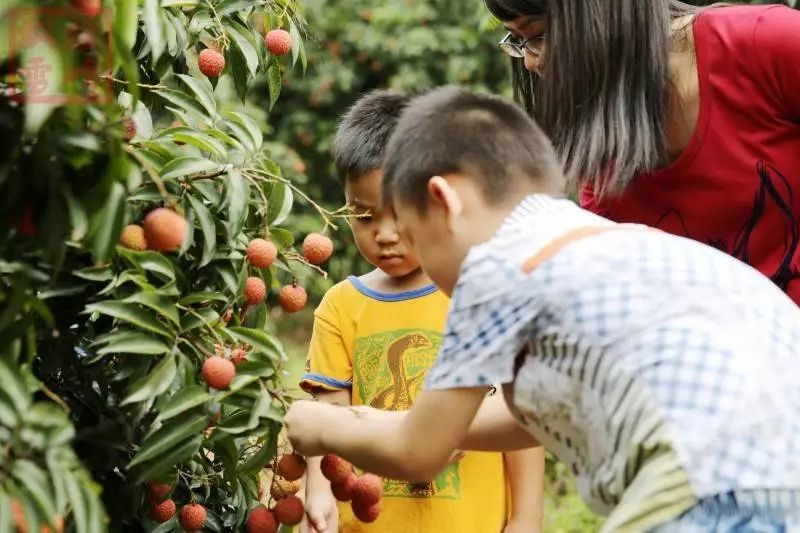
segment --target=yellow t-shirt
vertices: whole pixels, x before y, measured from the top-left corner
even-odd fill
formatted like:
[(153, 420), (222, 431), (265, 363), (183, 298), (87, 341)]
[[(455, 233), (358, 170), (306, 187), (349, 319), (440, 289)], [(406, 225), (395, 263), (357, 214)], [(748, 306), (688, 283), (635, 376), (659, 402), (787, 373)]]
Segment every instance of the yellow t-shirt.
[[(437, 356), (450, 300), (432, 285), (417, 290), (394, 294), (379, 293), (365, 286), (354, 276), (329, 289), (316, 311), (306, 373), (300, 387), (309, 392), (324, 390), (351, 390), (352, 405), (367, 405), (386, 410), (407, 410), (423, 387), (424, 377)], [(382, 513), (373, 524), (364, 524), (354, 519), (349, 503), (339, 504), (340, 532), (425, 533), (500, 533), (506, 521), (507, 493), (503, 456), (499, 453), (468, 452), (462, 460), (446, 469), (431, 483), (414, 483), (385, 479)]]

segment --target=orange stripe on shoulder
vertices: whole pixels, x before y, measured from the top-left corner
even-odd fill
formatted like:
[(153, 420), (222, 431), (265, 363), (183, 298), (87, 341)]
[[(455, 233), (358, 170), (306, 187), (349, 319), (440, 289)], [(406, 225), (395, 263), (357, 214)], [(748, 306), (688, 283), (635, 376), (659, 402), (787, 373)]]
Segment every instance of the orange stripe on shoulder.
[(650, 228), (642, 228), (624, 224), (606, 226), (589, 226), (579, 227), (569, 231), (550, 242), (541, 249), (533, 256), (524, 262), (522, 266), (522, 271), (526, 274), (530, 273), (543, 263), (559, 252), (564, 247), (573, 242), (584, 238), (611, 231), (627, 229), (647, 230), (658, 231)]

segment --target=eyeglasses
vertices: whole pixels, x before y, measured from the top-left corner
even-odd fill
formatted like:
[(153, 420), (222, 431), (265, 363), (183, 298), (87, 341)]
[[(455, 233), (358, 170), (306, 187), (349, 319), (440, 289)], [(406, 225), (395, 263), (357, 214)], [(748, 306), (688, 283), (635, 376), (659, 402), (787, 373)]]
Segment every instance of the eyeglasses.
[(547, 34), (542, 34), (536, 37), (519, 42), (519, 39), (509, 32), (505, 36), (498, 44), (501, 50), (511, 57), (524, 59), (526, 52), (534, 56), (538, 57), (543, 55), (545, 49)]

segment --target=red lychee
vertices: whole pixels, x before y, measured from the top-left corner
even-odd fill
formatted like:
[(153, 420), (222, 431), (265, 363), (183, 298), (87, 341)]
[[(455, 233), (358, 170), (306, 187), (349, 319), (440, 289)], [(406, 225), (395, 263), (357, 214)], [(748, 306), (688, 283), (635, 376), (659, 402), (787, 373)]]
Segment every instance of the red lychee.
[(88, 17), (94, 17), (98, 16), (101, 10), (101, 0), (71, 0), (72, 5), (78, 10)]
[(277, 502), (274, 507), (273, 510), (274, 515), (279, 523), (289, 526), (293, 526), (299, 524), (302, 520), (304, 513), (304, 509), (302, 501), (296, 496), (291, 496)]
[(375, 521), (378, 517), (381, 511), (382, 506), (380, 501), (368, 506), (354, 503), (356, 502), (351, 503), (351, 507), (356, 518), (363, 523), (370, 523)]
[(331, 482), (331, 489), (334, 496), (338, 501), (346, 502), (352, 500), (352, 490), (358, 477), (353, 473), (352, 473), (342, 481)]
[(325, 454), (321, 461), (321, 472), (325, 478), (332, 482), (339, 482), (343, 481), (353, 474), (353, 468), (351, 463), (334, 454)]
[(277, 467), (279, 474), (285, 479), (289, 481), (294, 481), (300, 479), (305, 474), (306, 468), (306, 462), (304, 458), (297, 454), (285, 454), (279, 459)]
[(198, 60), (198, 65), (201, 72), (209, 78), (215, 78), (225, 69), (225, 57), (218, 51), (210, 48), (206, 48), (199, 53)]
[(148, 213), (144, 220), (143, 226), (145, 239), (148, 245), (149, 249), (164, 252), (178, 250), (183, 243), (188, 233), (188, 224), (184, 217), (172, 210), (167, 208), (162, 207), (153, 210)]
[(214, 389), (221, 390), (227, 389), (230, 385), (236, 374), (235, 366), (230, 360), (217, 356), (212, 356), (206, 360), (203, 365), (202, 372), (203, 377), (207, 384)]
[(250, 305), (257, 305), (264, 301), (266, 294), (266, 287), (264, 281), (260, 278), (253, 276), (247, 278), (245, 285), (244, 293), (246, 302)]
[(280, 29), (275, 29), (268, 32), (265, 37), (266, 47), (271, 54), (278, 56), (282, 56), (291, 52), (292, 46), (292, 39), (290, 34), (286, 30)]
[(301, 286), (295, 284), (284, 286), (279, 293), (279, 302), (282, 309), (288, 313), (293, 313), (302, 310), (305, 306), (307, 302), (307, 294), (304, 288)]
[(147, 242), (145, 238), (144, 229), (140, 226), (136, 224), (129, 224), (124, 227), (120, 237), (119, 244), (123, 247), (139, 251), (147, 250)]
[(368, 473), (359, 476), (352, 488), (352, 500), (354, 504), (363, 507), (368, 507), (380, 501), (382, 496), (383, 484), (382, 479), (376, 475)]
[(175, 515), (176, 509), (176, 505), (172, 499), (167, 499), (159, 503), (152, 503), (150, 510), (151, 516), (153, 520), (159, 523), (163, 523), (168, 521)]
[(248, 533), (276, 533), (278, 526), (276, 519), (272, 512), (262, 505), (259, 505), (250, 511), (246, 524)]
[(240, 348), (236, 348), (231, 351), (230, 359), (232, 363), (236, 366), (242, 363), (247, 361), (247, 353), (244, 349)]
[(129, 142), (133, 139), (136, 135), (137, 130), (135, 121), (129, 117), (125, 117), (122, 121), (123, 133), (122, 137), (124, 141)]
[(150, 482), (147, 487), (147, 496), (150, 502), (154, 503), (163, 502), (172, 491), (172, 484), (166, 483)]
[(246, 250), (246, 256), (249, 263), (257, 268), (267, 268), (272, 265), (276, 258), (278, 253), (277, 246), (272, 242), (261, 238), (257, 238), (250, 241)]
[(275, 477), (270, 488), (270, 494), (274, 500), (279, 500), (294, 495), (300, 490), (300, 482), (296, 480), (294, 481), (289, 481), (279, 477)]
[(318, 265), (330, 258), (333, 252), (333, 243), (330, 238), (319, 233), (312, 233), (307, 235), (303, 242), (302, 250), (304, 258), (311, 264)]
[(207, 514), (204, 506), (196, 503), (191, 503), (182, 507), (179, 514), (179, 521), (183, 530), (192, 532), (199, 530), (205, 525), (206, 517)]

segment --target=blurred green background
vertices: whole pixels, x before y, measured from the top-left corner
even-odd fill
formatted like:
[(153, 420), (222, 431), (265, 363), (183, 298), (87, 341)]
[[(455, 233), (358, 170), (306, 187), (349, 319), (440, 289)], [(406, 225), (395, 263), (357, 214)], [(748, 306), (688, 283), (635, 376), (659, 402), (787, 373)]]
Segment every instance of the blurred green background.
[[(297, 183), (314, 198), (330, 209), (342, 206), (344, 199), (330, 156), (330, 147), (339, 118), (362, 92), (375, 88), (395, 88), (417, 92), (439, 85), (452, 83), (511, 97), (508, 62), (495, 45), (504, 34), (479, 1), (445, 0), (375, 2), (367, 0), (305, 0), (311, 34), (307, 42), (308, 68), (304, 75), (297, 69), (286, 77), (280, 101), (269, 117), (274, 139), (294, 148), (274, 155), (295, 170)], [(288, 383), (296, 382), (302, 372), (314, 306), (326, 289), (349, 274), (366, 272), (369, 268), (359, 257), (345, 221), (341, 220), (333, 237), (338, 250), (328, 266), (328, 280), (310, 275), (305, 281), (310, 287), (311, 305), (302, 313), (282, 317), (277, 325), (291, 357)], [(554, 533), (595, 531), (602, 522), (587, 509), (576, 493), (574, 479), (562, 464), (548, 457), (545, 510), (545, 531)], [(298, 233), (319, 230), (319, 219), (309, 210), (307, 215), (300, 214), (296, 222)], [(750, 3), (779, 3), (757, 0)], [(696, 0), (695, 5), (712, 3)], [(264, 105), (268, 97), (264, 86)]]

